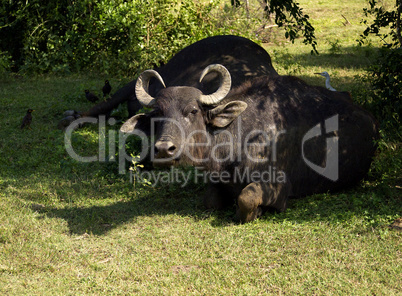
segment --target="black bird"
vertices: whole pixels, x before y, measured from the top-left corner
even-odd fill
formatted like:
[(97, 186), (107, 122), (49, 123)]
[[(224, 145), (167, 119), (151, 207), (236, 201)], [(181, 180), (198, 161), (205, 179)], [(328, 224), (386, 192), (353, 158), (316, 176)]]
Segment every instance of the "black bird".
[(26, 128), (24, 127), (30, 128), (30, 125), (32, 121), (32, 115), (31, 113), (35, 110), (31, 109), (28, 109), (27, 112), (22, 121), (21, 128), (21, 129)]
[(84, 91), (87, 99), (88, 100), (93, 103), (99, 100), (99, 98), (95, 95), (92, 93), (88, 91), (90, 90), (86, 90)]
[(108, 96), (110, 93), (112, 88), (108, 80), (107, 81), (106, 79), (105, 84), (102, 89), (104, 97)]

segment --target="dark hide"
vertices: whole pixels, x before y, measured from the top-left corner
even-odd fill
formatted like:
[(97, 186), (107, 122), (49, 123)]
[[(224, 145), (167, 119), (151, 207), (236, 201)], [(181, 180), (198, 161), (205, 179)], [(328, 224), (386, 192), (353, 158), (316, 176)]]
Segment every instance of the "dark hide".
[[(264, 76), (277, 76), (278, 74), (272, 66), (271, 60), (269, 54), (261, 47), (252, 41), (242, 37), (228, 35), (210, 37), (197, 42), (185, 48), (178, 53), (165, 65), (154, 70), (159, 72), (167, 85), (174, 86), (190, 86), (197, 87), (205, 93), (210, 93), (216, 90), (218, 82), (214, 73), (207, 75), (204, 79), (202, 85), (199, 85), (198, 80), (202, 71), (210, 64), (222, 64), (228, 69), (232, 77), (232, 87), (238, 87), (247, 80), (255, 77)], [(130, 117), (136, 114), (141, 107), (135, 95), (135, 89), (136, 79), (126, 85), (115, 93), (109, 101), (102, 102), (83, 114), (85, 116), (97, 117), (102, 114), (108, 115), (115, 108), (120, 104), (127, 101), (128, 109)], [(150, 93), (153, 97), (161, 89), (161, 85), (151, 80), (150, 85)]]
[[(378, 137), (377, 123), (370, 113), (352, 103), (348, 94), (330, 91), (322, 87), (311, 86), (296, 77), (275, 75), (256, 78), (234, 88), (218, 106), (210, 107), (200, 105), (197, 100), (201, 93), (198, 89), (189, 87), (171, 87), (167, 81), (168, 88), (162, 90), (155, 95), (156, 103), (152, 112), (147, 115), (138, 115), (132, 118), (123, 125), (122, 130), (128, 132), (137, 129), (149, 131), (150, 118), (160, 117), (173, 120), (177, 123), (163, 122), (156, 126), (155, 146), (156, 150), (155, 164), (177, 165), (186, 164), (204, 168), (208, 172), (228, 173), (230, 177), (228, 182), (211, 182), (205, 200), (205, 206), (218, 208), (235, 201), (237, 205), (237, 217), (244, 222), (250, 221), (261, 215), (269, 207), (282, 211), (286, 209), (288, 196), (300, 196), (342, 189), (354, 184), (363, 178), (369, 169), (375, 150), (374, 140)], [(334, 180), (319, 173), (306, 163), (305, 159), (321, 167), (326, 167), (328, 148), (337, 139), (337, 162), (338, 174)], [(236, 174), (269, 172), (273, 178), (268, 182), (262, 182), (236, 179)], [(318, 134), (305, 140), (306, 136), (317, 124), (321, 124), (318, 128)], [(328, 120), (336, 117), (336, 125), (332, 129)], [(285, 174), (279, 178), (272, 176), (280, 172)], [(194, 147), (193, 143), (204, 144)]]

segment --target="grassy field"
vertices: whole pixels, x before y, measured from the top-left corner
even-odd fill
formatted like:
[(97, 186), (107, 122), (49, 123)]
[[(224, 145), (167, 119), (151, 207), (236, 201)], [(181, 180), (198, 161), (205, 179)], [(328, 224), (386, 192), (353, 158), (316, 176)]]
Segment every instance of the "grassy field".
[[(65, 77), (44, 76), (36, 77), (3, 77), (0, 81), (0, 295), (190, 295), (401, 295), (402, 277), (402, 261), (401, 232), (388, 226), (402, 214), (401, 172), (402, 162), (401, 143), (382, 141), (369, 177), (354, 188), (335, 194), (323, 194), (292, 200), (287, 211), (279, 214), (269, 213), (251, 223), (240, 225), (233, 221), (234, 209), (225, 211), (206, 211), (202, 204), (203, 186), (195, 183), (181, 189), (180, 184), (166, 184), (154, 188), (145, 184), (131, 184), (129, 174), (118, 175), (116, 162), (101, 162), (81, 163), (71, 158), (64, 147), (64, 132), (57, 129), (57, 123), (66, 109), (86, 110), (92, 105), (85, 100), (83, 89), (99, 92), (105, 78), (109, 79), (114, 90), (131, 79), (78, 74)], [(324, 78), (313, 73), (327, 70), (331, 75), (333, 86), (338, 89), (351, 91), (356, 102), (364, 103), (367, 86), (361, 78), (365, 68), (373, 62), (375, 52), (381, 44), (372, 38), (369, 45), (360, 48), (355, 41), (364, 28), (360, 22), (365, 1), (359, 0), (344, 2), (302, 0), (301, 5), (310, 16), (317, 31), (319, 56), (311, 56), (309, 47), (298, 41), (293, 44), (283, 39), (280, 32), (273, 31), (271, 43), (264, 44), (279, 74), (296, 75), (313, 84), (324, 85)], [(88, 126), (73, 133), (73, 145), (78, 154), (88, 156), (99, 155), (98, 127)], [(31, 130), (20, 130), (19, 125), (28, 108), (35, 109)], [(117, 130), (117, 124), (106, 126), (107, 142), (110, 138), (108, 131)], [(351, 24), (344, 25), (343, 14)]]

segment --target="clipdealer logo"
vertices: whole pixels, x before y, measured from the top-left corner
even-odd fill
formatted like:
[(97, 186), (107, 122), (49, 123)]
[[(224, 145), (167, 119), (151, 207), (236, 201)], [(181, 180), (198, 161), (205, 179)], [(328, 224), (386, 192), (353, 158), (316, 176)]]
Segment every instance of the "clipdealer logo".
[[(125, 171), (126, 161), (130, 161), (133, 159), (126, 152), (125, 147), (126, 139), (131, 135), (118, 132), (112, 129), (108, 131), (108, 137), (106, 137), (106, 125), (113, 126), (117, 123), (113, 118), (106, 120), (105, 116), (100, 116), (99, 119), (93, 118), (81, 118), (74, 121), (70, 125), (66, 130), (65, 137), (65, 146), (68, 154), (74, 159), (81, 162), (92, 162), (97, 161), (104, 162), (108, 160), (116, 161), (114, 157), (116, 153), (116, 141), (118, 138), (118, 151), (119, 173), (124, 175)], [(303, 136), (301, 145), (302, 157), (303, 161), (314, 171), (332, 181), (337, 181), (339, 177), (338, 135), (329, 136), (338, 130), (339, 115), (335, 115), (325, 120), (324, 125), (319, 123), (312, 128)], [(77, 154), (72, 147), (71, 139), (73, 131), (83, 123), (99, 124), (99, 151), (98, 155), (88, 156), (82, 156)], [(319, 166), (308, 159), (305, 154), (305, 143), (309, 140), (323, 135), (327, 135), (326, 142), (326, 149), (325, 166)], [(274, 132), (270, 134), (263, 131), (253, 131), (264, 135), (265, 142), (257, 145), (270, 147), (272, 151), (271, 160), (274, 164), (277, 160), (277, 142), (279, 136), (286, 134), (286, 130)], [(140, 131), (136, 131), (132, 134), (139, 136), (142, 142), (142, 149), (140, 159), (146, 156), (151, 145), (147, 140), (147, 136)], [(268, 162), (269, 158), (259, 159), (252, 158), (252, 153), (246, 153), (250, 160), (256, 162)], [(233, 145), (235, 140), (231, 139), (228, 143)], [(276, 167), (269, 166), (269, 170)], [(251, 174), (259, 172), (246, 172)], [(185, 134), (183, 130), (181, 134)], [(107, 149), (109, 153), (106, 155)]]
[[(302, 140), (302, 156), (305, 163), (312, 169), (316, 172), (332, 181), (337, 181), (339, 177), (339, 167), (338, 144), (339, 136), (326, 137), (326, 158), (325, 165), (326, 166), (322, 167), (312, 162), (305, 157), (304, 145), (306, 141), (311, 139), (322, 135), (322, 127), (321, 122), (308, 131), (304, 136)], [(336, 115), (325, 120), (325, 133), (328, 135), (337, 131), (338, 131), (338, 124), (339, 120), (338, 115)]]

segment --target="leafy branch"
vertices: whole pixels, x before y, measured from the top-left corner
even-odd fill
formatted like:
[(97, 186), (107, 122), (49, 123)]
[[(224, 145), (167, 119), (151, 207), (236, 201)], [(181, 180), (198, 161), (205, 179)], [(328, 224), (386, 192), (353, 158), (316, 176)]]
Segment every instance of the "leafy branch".
[(304, 37), (303, 44), (309, 44), (313, 47), (311, 53), (319, 54), (316, 47), (317, 45), (315, 34), (315, 30), (309, 21), (309, 16), (303, 12), (303, 9), (297, 3), (292, 0), (264, 0), (265, 4), (266, 2), (265, 11), (267, 16), (269, 19), (271, 14), (275, 16), (275, 23), (280, 27), (285, 27), (286, 29), (285, 37), (293, 42), (299, 36), (299, 32), (302, 31)]
[[(366, 17), (373, 15), (375, 18), (373, 22), (366, 28), (358, 41), (361, 45), (365, 40), (369, 34), (374, 34), (380, 38), (384, 41), (386, 47), (393, 48), (402, 46), (401, 25), (402, 0), (396, 0), (395, 9), (390, 11), (385, 10), (384, 6), (379, 6), (377, 0), (369, 0), (370, 8), (363, 9), (363, 12)], [(390, 32), (380, 33), (382, 28), (389, 28)], [(364, 24), (368, 24), (368, 20), (363, 20), (362, 23)], [(386, 39), (391, 36), (391, 42), (387, 42)]]

